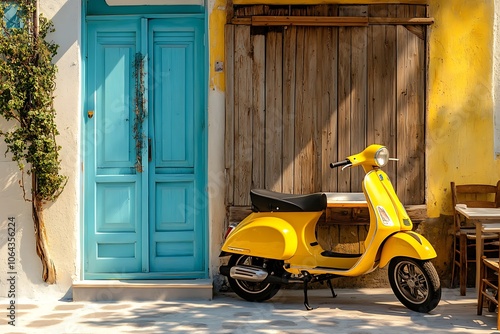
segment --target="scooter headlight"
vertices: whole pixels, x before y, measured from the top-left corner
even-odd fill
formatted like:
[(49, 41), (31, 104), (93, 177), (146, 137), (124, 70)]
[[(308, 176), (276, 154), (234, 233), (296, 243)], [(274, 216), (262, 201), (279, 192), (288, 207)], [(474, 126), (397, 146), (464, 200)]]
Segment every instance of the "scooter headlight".
[(380, 167), (383, 167), (388, 163), (389, 159), (389, 152), (387, 148), (385, 147), (381, 147), (375, 154), (375, 160), (376, 164)]

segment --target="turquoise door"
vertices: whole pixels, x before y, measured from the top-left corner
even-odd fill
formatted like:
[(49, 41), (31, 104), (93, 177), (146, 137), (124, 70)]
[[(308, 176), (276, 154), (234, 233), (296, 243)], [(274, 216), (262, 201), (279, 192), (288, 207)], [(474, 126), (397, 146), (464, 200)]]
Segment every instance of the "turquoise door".
[[(84, 239), (84, 275), (86, 279), (111, 278), (201, 278), (207, 276), (206, 223), (205, 164), (205, 120), (204, 29), (203, 20), (197, 18), (143, 19), (88, 21), (87, 37), (86, 110), (84, 117), (85, 134), (84, 153), (85, 196)], [(137, 121), (136, 114), (142, 104), (146, 116), (143, 122)], [(143, 59), (143, 67), (134, 67), (136, 59)], [(139, 101), (142, 95), (144, 104)]]

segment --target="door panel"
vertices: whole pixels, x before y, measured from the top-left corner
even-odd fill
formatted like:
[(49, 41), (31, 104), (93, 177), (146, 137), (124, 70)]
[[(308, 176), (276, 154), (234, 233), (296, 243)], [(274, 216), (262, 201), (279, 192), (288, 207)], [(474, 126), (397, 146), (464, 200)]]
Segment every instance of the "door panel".
[(194, 61), (195, 45), (195, 32), (173, 31), (168, 31), (157, 30), (162, 26), (161, 21), (151, 22), (151, 37), (153, 41), (153, 48), (152, 52), (155, 94), (154, 99), (154, 106), (155, 114), (154, 127), (156, 131), (155, 140), (157, 147), (155, 158), (155, 168), (182, 167), (193, 168), (194, 140), (194, 105), (193, 100), (197, 97), (193, 96), (197, 85), (194, 81), (195, 65)]
[(132, 76), (130, 65), (139, 47), (139, 23), (131, 22), (96, 23), (90, 22), (88, 28), (88, 64), (87, 89), (89, 93), (88, 110), (94, 110), (93, 118), (86, 117), (86, 152), (85, 160), (86, 186), (85, 271), (93, 273), (117, 273), (141, 271), (141, 244), (143, 239), (140, 218), (143, 211), (140, 204), (142, 176), (135, 171), (135, 152), (132, 131), (133, 111), (131, 107), (133, 97), (131, 83)]
[(95, 68), (95, 72), (91, 73), (90, 84), (95, 91), (96, 139), (98, 145), (97, 154), (97, 168), (133, 167), (135, 163), (135, 152), (132, 134), (133, 114), (131, 108), (133, 104), (132, 70), (130, 65), (139, 49), (138, 42), (139, 24), (123, 23), (121, 24), (91, 25), (89, 31), (89, 38), (93, 38), (95, 47), (89, 49), (89, 62), (90, 68)]
[(193, 180), (176, 180), (170, 177), (164, 181), (158, 179), (155, 186), (156, 190), (156, 206), (151, 212), (155, 212), (154, 221), (154, 229), (150, 230), (151, 250), (151, 271), (160, 271), (164, 268), (170, 268), (166, 270), (194, 271), (200, 269), (202, 262), (198, 253), (196, 255), (196, 248), (200, 243), (196, 227), (196, 218), (194, 212), (194, 184)]
[[(172, 53), (167, 50), (162, 50), (158, 51), (161, 61), (155, 64), (159, 70), (167, 73), (159, 85), (161, 92), (155, 102), (161, 106), (162, 112), (158, 114), (155, 120), (155, 124), (158, 131), (156, 138), (156, 142), (158, 146), (158, 154), (155, 156), (156, 168), (169, 167), (193, 167), (193, 123), (193, 113), (192, 106), (186, 105), (186, 81), (189, 79), (191, 86), (193, 78), (186, 78), (184, 61), (187, 60), (185, 52), (180, 52), (174, 49)], [(172, 67), (172, 62), (177, 59), (180, 60), (178, 64), (179, 68)]]
[[(206, 277), (206, 208), (204, 192), (205, 177), (204, 138), (203, 23), (201, 19), (137, 19), (88, 22), (87, 110), (94, 110), (94, 117), (85, 117), (85, 250), (85, 278), (185, 278)], [(145, 56), (147, 114), (142, 135), (150, 145), (137, 152), (134, 136), (136, 82), (133, 64), (137, 53)], [(138, 154), (142, 156), (143, 170), (139, 173), (135, 167)]]
[(150, 230), (150, 271), (181, 271), (190, 272), (203, 270), (204, 258), (199, 249), (203, 249), (204, 239), (204, 221), (202, 211), (197, 206), (201, 204), (195, 200), (195, 195), (203, 191), (203, 183), (200, 178), (202, 174), (203, 158), (200, 150), (195, 148), (202, 146), (201, 135), (203, 131), (203, 114), (200, 109), (200, 98), (203, 94), (202, 78), (199, 76), (203, 43), (202, 20), (193, 21), (187, 26), (185, 20), (169, 20), (168, 25), (162, 20), (151, 20), (149, 27), (151, 78), (154, 88), (150, 98), (153, 102), (154, 116), (150, 121), (150, 135), (154, 136), (153, 162), (150, 166), (150, 186), (152, 198), (150, 212), (155, 213), (150, 218), (152, 228)]
[[(127, 48), (123, 46), (105, 45), (100, 44), (101, 48), (98, 53), (98, 56), (102, 56), (104, 69), (100, 69), (101, 75), (107, 75), (103, 78), (99, 78), (102, 83), (100, 95), (104, 97), (100, 102), (101, 108), (104, 112), (102, 115), (102, 122), (98, 122), (97, 139), (103, 146), (98, 151), (98, 159), (97, 164), (98, 168), (109, 167), (129, 167), (133, 166), (133, 144), (130, 136), (132, 120), (130, 118), (130, 104), (126, 103), (130, 94), (130, 65), (132, 61), (134, 48), (131, 46)], [(105, 68), (112, 64), (113, 68)], [(97, 42), (105, 42), (101, 40)]]
[(96, 189), (97, 195), (97, 203), (102, 204), (102, 209), (97, 212), (96, 228), (96, 232), (100, 233), (111, 232), (135, 232), (137, 229), (137, 209), (139, 206), (137, 202), (136, 195), (135, 183), (127, 183), (123, 181), (115, 184), (109, 182), (105, 183), (97, 183)]

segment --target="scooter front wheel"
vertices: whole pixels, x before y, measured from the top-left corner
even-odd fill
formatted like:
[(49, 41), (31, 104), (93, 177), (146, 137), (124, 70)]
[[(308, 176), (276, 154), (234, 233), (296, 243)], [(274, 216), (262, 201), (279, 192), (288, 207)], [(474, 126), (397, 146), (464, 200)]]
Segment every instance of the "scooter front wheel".
[(405, 257), (397, 257), (392, 259), (389, 265), (389, 279), (392, 290), (400, 302), (408, 308), (418, 312), (427, 313), (435, 308), (441, 300), (441, 289), (439, 277), (432, 263), (428, 260), (424, 261)]
[[(281, 286), (280, 284), (259, 282), (254, 282), (237, 279), (228, 276), (228, 282), (233, 291), (239, 296), (247, 301), (260, 302), (270, 299), (279, 291)], [(236, 265), (258, 267), (260, 267), (270, 273), (276, 274), (276, 271), (282, 270), (279, 261), (243, 255), (238, 255), (234, 254), (229, 259), (228, 266), (232, 267)]]

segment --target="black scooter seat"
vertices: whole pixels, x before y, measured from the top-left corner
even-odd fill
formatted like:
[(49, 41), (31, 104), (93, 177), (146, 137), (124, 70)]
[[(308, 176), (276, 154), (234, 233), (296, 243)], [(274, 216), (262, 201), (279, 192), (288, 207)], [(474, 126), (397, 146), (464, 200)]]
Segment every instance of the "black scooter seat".
[(316, 212), (325, 210), (327, 205), (327, 196), (323, 193), (317, 193), (302, 195), (280, 193), (262, 189), (254, 189), (250, 192), (252, 204), (252, 210), (255, 212)]

